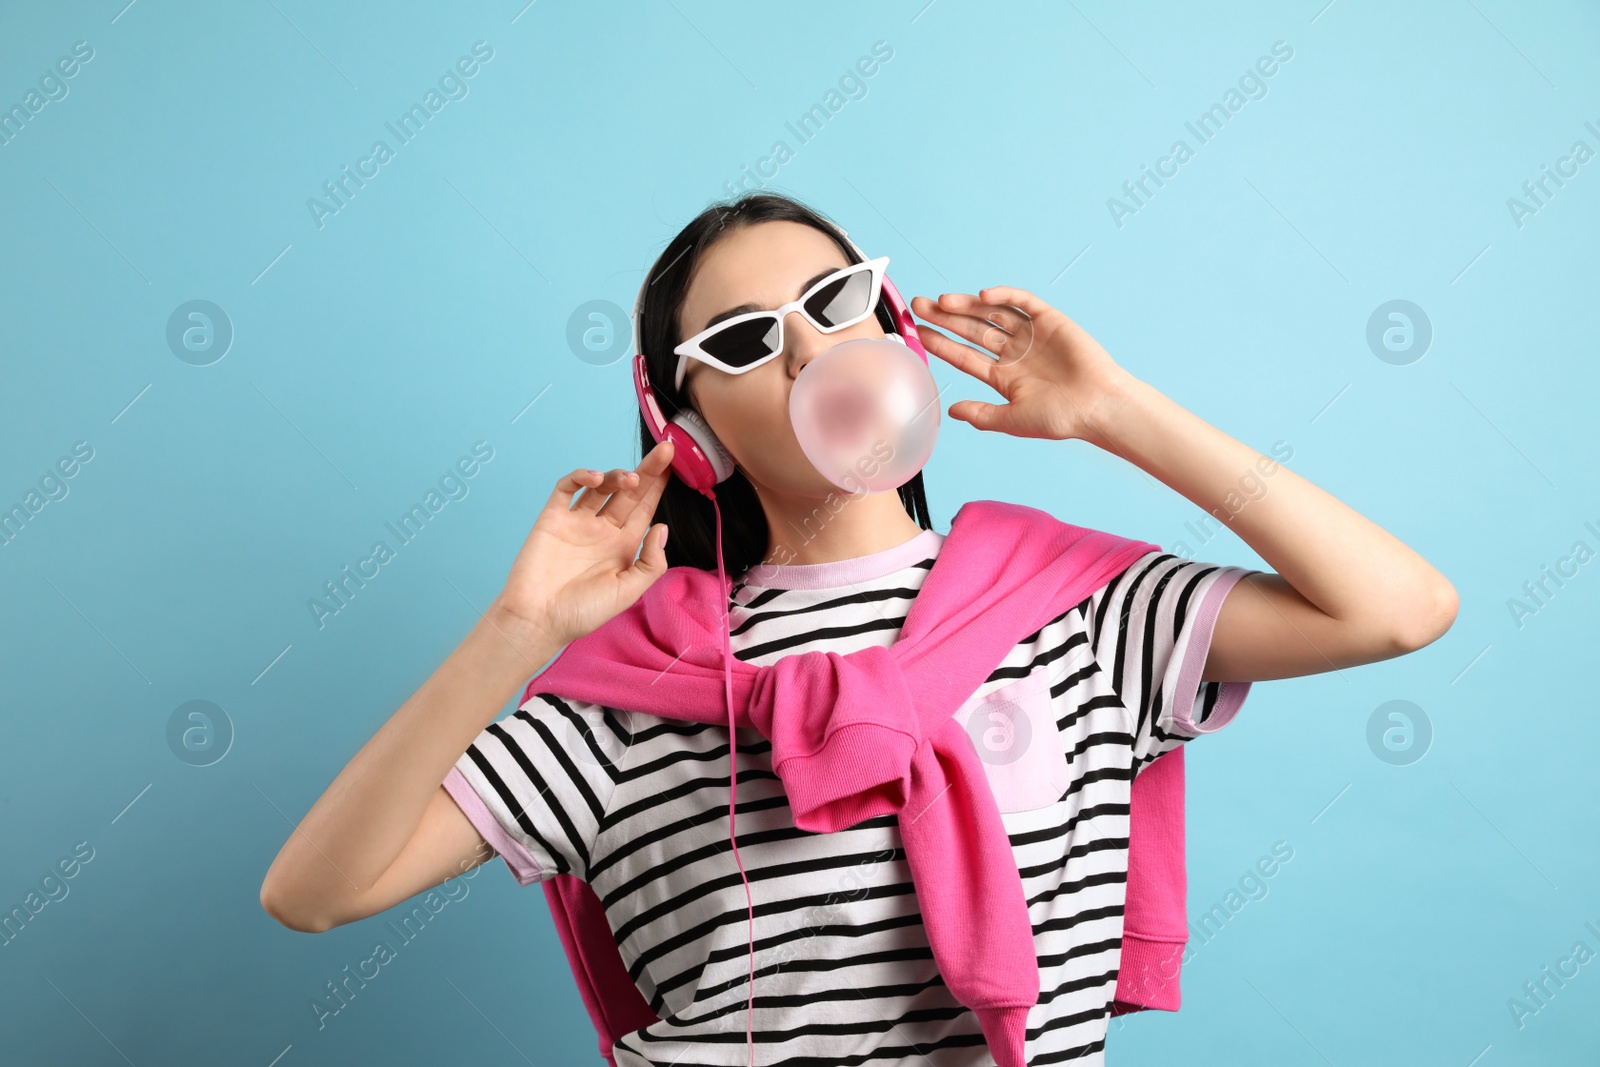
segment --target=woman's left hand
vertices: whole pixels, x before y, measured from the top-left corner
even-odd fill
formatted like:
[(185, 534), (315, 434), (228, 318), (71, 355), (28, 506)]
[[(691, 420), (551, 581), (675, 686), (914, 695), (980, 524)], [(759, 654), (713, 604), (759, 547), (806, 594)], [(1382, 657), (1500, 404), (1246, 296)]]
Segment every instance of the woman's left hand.
[(918, 331), (927, 350), (990, 386), (1008, 401), (1003, 406), (969, 399), (955, 402), (948, 414), (983, 430), (994, 430), (1021, 437), (1097, 441), (1103, 438), (1095, 416), (1100, 404), (1131, 379), (1098, 342), (1069, 317), (1026, 290), (1001, 286), (981, 290), (979, 294), (947, 293), (935, 301), (921, 295), (912, 300), (911, 309), (922, 318), (978, 345), (996, 358), (920, 323)]

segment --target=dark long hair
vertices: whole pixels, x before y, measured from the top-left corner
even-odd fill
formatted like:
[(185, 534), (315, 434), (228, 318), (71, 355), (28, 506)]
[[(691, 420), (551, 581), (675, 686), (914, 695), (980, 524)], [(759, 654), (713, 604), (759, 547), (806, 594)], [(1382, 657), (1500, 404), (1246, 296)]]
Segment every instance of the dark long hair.
[[(673, 383), (676, 360), (673, 350), (679, 342), (678, 317), (694, 267), (709, 248), (738, 228), (768, 221), (790, 221), (814, 227), (832, 239), (851, 264), (861, 261), (830, 219), (793, 198), (760, 191), (707, 207), (669, 242), (652, 266), (637, 326), (652, 388), (666, 419), (692, 403)], [(716, 515), (710, 500), (672, 474), (658, 502), (653, 521), (666, 523), (670, 529), (666, 552), (668, 566), (689, 565), (713, 571), (717, 568)], [(736, 577), (765, 557), (771, 534), (756, 491), (738, 468), (714, 489), (723, 520), (723, 560), (728, 574)], [(897, 489), (904, 508), (922, 529), (932, 528), (921, 471)], [(641, 412), (639, 426), (642, 455), (656, 445)], [(881, 299), (876, 313), (886, 332), (894, 332), (893, 318)], [(829, 511), (819, 507), (819, 522), (825, 520)]]

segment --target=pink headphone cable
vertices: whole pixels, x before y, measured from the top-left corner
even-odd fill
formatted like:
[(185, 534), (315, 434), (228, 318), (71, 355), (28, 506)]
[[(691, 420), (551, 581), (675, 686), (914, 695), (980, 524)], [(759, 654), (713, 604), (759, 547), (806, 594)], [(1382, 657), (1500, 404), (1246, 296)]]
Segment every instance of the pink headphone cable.
[(747, 929), (749, 936), (749, 977), (747, 1007), (747, 1043), (750, 1067), (755, 1067), (753, 1043), (753, 984), (754, 980), (753, 905), (747, 874), (739, 856), (736, 834), (735, 815), (736, 781), (736, 743), (734, 705), (731, 677), (731, 647), (730, 620), (727, 602), (728, 584), (724, 568), (721, 534), (720, 507), (714, 493), (706, 493), (713, 504), (717, 527), (717, 547), (719, 580), (723, 593), (722, 600), (723, 624), (721, 628), (724, 648), (725, 692), (728, 711), (729, 735), (729, 784), (730, 788), (729, 807), (730, 841), (747, 897)]

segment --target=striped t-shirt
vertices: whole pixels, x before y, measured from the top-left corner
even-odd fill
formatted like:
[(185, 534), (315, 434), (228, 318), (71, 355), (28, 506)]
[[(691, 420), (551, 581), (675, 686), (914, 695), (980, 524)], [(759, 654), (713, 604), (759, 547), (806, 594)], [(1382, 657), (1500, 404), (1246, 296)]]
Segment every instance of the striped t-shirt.
[[(1191, 737), (1223, 727), (1244, 701), (1250, 683), (1200, 681), (1217, 612), (1231, 585), (1250, 571), (1150, 552), (1078, 604), (1064, 604), (1041, 629), (1023, 638), (956, 714), (964, 719), (996, 796), (1029, 904), (1042, 990), (1027, 1019), (1027, 1063), (1100, 1065), (1119, 965), (1127, 873), (1130, 787), (1137, 770)], [(567, 872), (590, 883), (603, 905), (623, 961), (660, 1022), (620, 1037), (613, 1050), (618, 1067), (733, 1067), (745, 1064), (749, 958), (746, 894), (728, 839), (729, 731), (719, 727), (536, 694), (512, 715), (484, 729), (443, 783), (522, 886)], [(830, 834), (799, 831), (759, 730), (738, 728), (736, 827), (754, 909), (756, 1063), (800, 1067), (987, 1067), (993, 1063), (975, 1015), (952, 996), (934, 964), (894, 814)], [(946, 536), (927, 530), (895, 548), (834, 563), (755, 567), (730, 589), (730, 627), (733, 655), (756, 666), (811, 649), (843, 653), (893, 642)]]

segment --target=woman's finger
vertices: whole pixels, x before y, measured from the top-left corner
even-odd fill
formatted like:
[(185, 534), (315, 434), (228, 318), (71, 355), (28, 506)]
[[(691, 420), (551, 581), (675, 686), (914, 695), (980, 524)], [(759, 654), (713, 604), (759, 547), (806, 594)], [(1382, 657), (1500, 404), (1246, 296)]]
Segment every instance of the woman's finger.
[(546, 504), (547, 509), (558, 505), (565, 509), (570, 508), (574, 495), (591, 486), (598, 485), (603, 476), (600, 472), (587, 468), (578, 468), (558, 480)]
[(917, 328), (925, 348), (930, 352), (1000, 392), (995, 373), (997, 363), (994, 358), (978, 350), (957, 342), (930, 325), (924, 324)]
[(621, 529), (628, 529), (639, 522), (653, 518), (655, 508), (667, 483), (672, 453), (675, 448), (668, 439), (656, 444), (642, 459), (633, 472), (637, 478), (613, 495), (597, 513)]
[(984, 307), (976, 297), (969, 294), (945, 293), (936, 298), (919, 295), (913, 298), (913, 309), (920, 315), (933, 321), (954, 324), (959, 318), (969, 315), (974, 304)]
[(975, 322), (986, 322), (1013, 334), (1019, 334), (1031, 325), (1032, 320), (1026, 313), (1011, 305), (987, 302), (972, 294), (960, 293), (947, 293), (940, 296), (934, 305), (938, 310), (969, 319)]
[(636, 506), (636, 513), (642, 513), (643, 517), (652, 519), (659, 501), (671, 477), (671, 464), (675, 454), (676, 445), (669, 439), (664, 439), (642, 460), (639, 469), (647, 482)]
[(655, 580), (662, 576), (668, 568), (665, 552), (665, 543), (668, 532), (664, 523), (651, 526), (645, 533), (638, 547), (638, 557), (619, 575), (625, 589), (623, 597), (630, 607)]
[(997, 286), (980, 290), (979, 297), (984, 303), (1015, 306), (1035, 320), (1054, 314), (1061, 314), (1058, 310), (1027, 290), (1006, 286)]
[(1001, 432), (1021, 436), (1013, 426), (1013, 405), (1009, 404), (997, 405), (979, 401), (963, 400), (952, 404), (948, 412), (952, 417), (968, 423), (977, 429)]
[[(965, 314), (966, 308), (957, 309), (954, 305), (945, 302), (960, 294), (945, 294), (937, 301), (921, 295), (912, 299), (912, 310), (920, 316), (961, 337), (981, 343), (980, 339), (984, 330), (993, 328), (993, 324), (975, 314)], [(968, 296), (969, 306), (984, 309), (985, 307), (973, 297)]]
[(638, 477), (634, 472), (626, 471), (619, 475), (615, 486), (607, 496), (601, 497), (597, 493), (584, 500), (583, 504), (592, 504), (598, 500), (598, 505), (587, 508), (598, 517), (612, 521), (615, 526), (621, 523), (614, 516), (627, 510), (629, 495), (638, 489), (639, 481)]
[[(969, 294), (943, 294), (937, 302), (925, 297), (913, 298), (913, 310), (925, 318), (978, 345), (996, 357), (1011, 361), (1031, 344), (1031, 321), (1019, 312), (985, 304)], [(1018, 342), (1019, 331), (1025, 336)]]
[(585, 511), (591, 514), (595, 513), (604, 505), (611, 494), (622, 490), (630, 484), (630, 480), (636, 477), (633, 472), (620, 468), (613, 468), (603, 473), (602, 479), (598, 484), (586, 487), (585, 492), (580, 495), (572, 509), (574, 512)]

